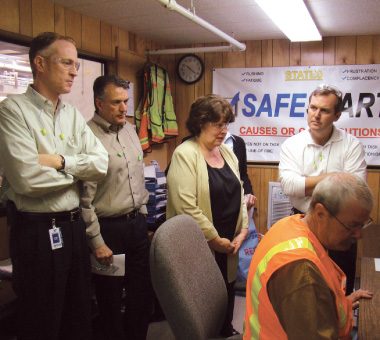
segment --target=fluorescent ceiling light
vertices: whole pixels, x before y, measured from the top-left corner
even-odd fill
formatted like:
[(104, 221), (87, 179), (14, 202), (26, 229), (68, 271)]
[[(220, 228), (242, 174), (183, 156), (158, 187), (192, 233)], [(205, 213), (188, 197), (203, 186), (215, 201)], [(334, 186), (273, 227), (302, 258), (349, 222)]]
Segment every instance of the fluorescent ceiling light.
[(270, 18), (282, 31), (291, 41), (314, 41), (322, 39), (318, 30), (305, 5), (303, 0), (256, 0), (257, 3)]

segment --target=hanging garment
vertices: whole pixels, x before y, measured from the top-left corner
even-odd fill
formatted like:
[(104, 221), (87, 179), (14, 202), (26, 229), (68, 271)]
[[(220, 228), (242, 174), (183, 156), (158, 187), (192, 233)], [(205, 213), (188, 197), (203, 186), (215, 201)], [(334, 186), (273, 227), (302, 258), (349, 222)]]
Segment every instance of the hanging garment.
[(149, 107), (149, 102), (148, 97), (149, 95), (148, 90), (148, 86), (149, 76), (148, 72), (144, 72), (143, 77), (144, 75), (144, 83), (143, 96), (139, 104), (135, 113), (135, 122), (141, 146), (143, 151), (146, 152), (150, 150), (150, 147), (148, 131), (150, 129), (149, 124), (149, 119), (148, 115)]
[(170, 84), (167, 71), (157, 65), (153, 64), (144, 69), (144, 91), (142, 99), (135, 113), (135, 119), (141, 144), (144, 151), (149, 151), (151, 143), (162, 143), (168, 138), (178, 135), (178, 128), (170, 88)]

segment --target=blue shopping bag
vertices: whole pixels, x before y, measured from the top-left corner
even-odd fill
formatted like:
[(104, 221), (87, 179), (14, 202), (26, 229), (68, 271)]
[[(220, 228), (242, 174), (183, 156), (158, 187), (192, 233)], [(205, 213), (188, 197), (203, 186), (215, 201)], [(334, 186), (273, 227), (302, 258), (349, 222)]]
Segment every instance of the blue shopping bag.
[(253, 218), (253, 211), (249, 211), (249, 220), (248, 235), (246, 239), (242, 244), (239, 250), (239, 258), (237, 276), (237, 282), (246, 282), (249, 268), (252, 257), (255, 250), (258, 244), (260, 238), (258, 233), (257, 233), (255, 224)]

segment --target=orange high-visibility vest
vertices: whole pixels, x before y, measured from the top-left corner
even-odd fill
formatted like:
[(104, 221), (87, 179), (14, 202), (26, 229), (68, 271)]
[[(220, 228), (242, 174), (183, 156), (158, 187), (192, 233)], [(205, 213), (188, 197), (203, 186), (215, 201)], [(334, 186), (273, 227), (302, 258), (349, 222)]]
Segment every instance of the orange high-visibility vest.
[(301, 220), (302, 215), (294, 215), (278, 221), (268, 232), (259, 244), (252, 259), (247, 279), (246, 302), (246, 310), (243, 340), (286, 340), (287, 336), (271, 304), (267, 290), (267, 284), (273, 273), (287, 264), (304, 258), (314, 263), (320, 271), (324, 279), (334, 295), (339, 323), (339, 339), (350, 339), (350, 333), (352, 326), (352, 302), (345, 297), (345, 291), (346, 277), (340, 269), (329, 257), (326, 251), (316, 237)]
[(135, 121), (141, 146), (144, 152), (150, 151), (150, 147), (149, 136), (148, 132), (150, 128), (150, 124), (148, 114), (149, 109), (148, 94), (147, 85), (149, 76), (147, 72), (144, 72), (144, 92), (143, 97), (135, 113)]

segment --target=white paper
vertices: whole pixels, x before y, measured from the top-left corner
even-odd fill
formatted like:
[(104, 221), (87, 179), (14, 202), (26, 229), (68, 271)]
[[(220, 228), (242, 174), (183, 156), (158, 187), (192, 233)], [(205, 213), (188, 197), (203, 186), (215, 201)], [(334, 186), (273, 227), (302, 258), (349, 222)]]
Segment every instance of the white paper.
[(147, 178), (156, 178), (156, 173), (154, 165), (145, 165), (144, 168), (144, 177)]
[(376, 258), (374, 259), (375, 263), (375, 271), (378, 271), (379, 273), (380, 269), (380, 258)]
[(91, 267), (92, 273), (100, 275), (111, 276), (124, 276), (125, 272), (125, 254), (121, 254), (113, 255), (113, 261), (112, 265), (107, 266), (99, 263), (93, 254), (91, 254)]
[(159, 177), (158, 176), (157, 181), (158, 186), (162, 186), (162, 185), (166, 184), (166, 177)]

